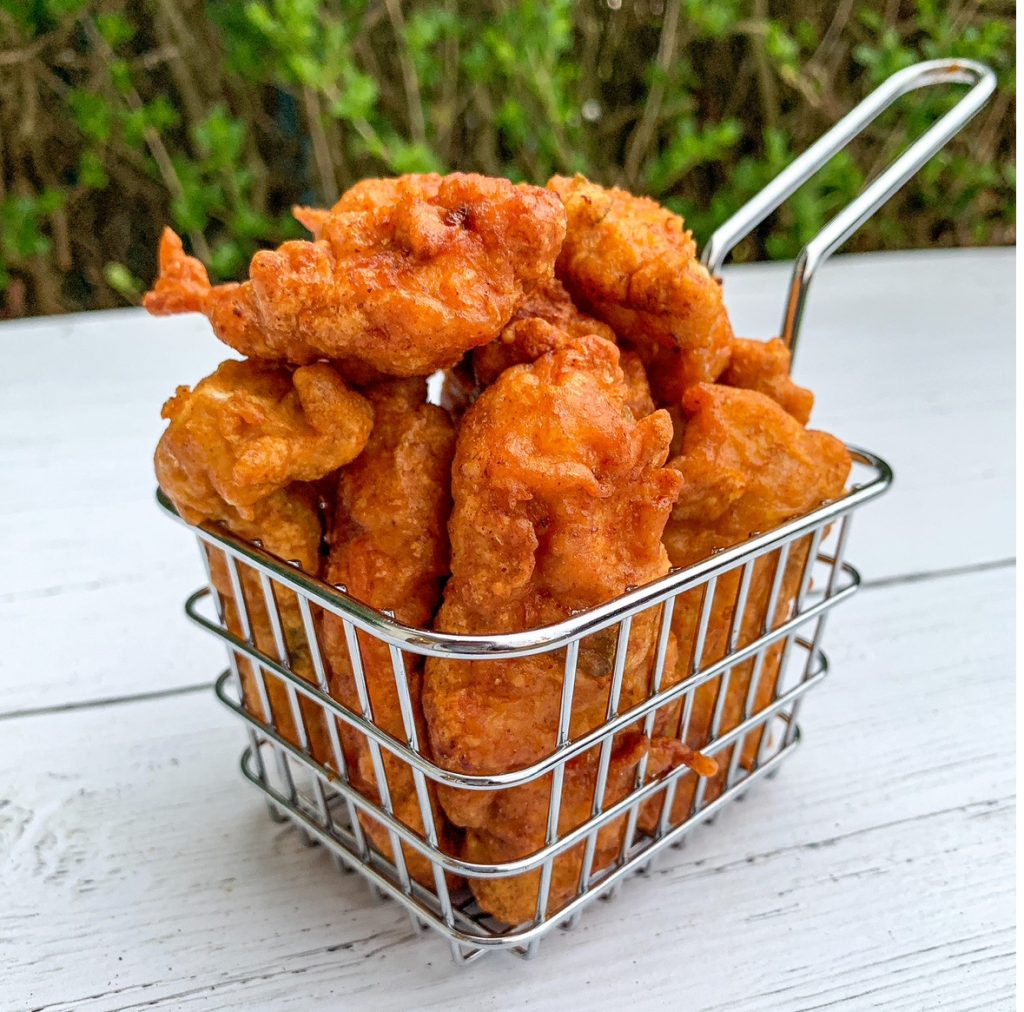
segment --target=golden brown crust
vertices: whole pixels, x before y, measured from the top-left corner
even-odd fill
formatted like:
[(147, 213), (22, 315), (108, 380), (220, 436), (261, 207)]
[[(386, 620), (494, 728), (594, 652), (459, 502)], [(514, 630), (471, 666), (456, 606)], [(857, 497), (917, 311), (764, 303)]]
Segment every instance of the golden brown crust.
[[(637, 421), (625, 407), (625, 390), (616, 347), (598, 337), (584, 337), (532, 363), (507, 369), (466, 414), (460, 430), (453, 469), (452, 573), (435, 627), (449, 632), (494, 633), (523, 630), (555, 622), (668, 572), (668, 560), (659, 538), (681, 484), (678, 473), (664, 467), (671, 430), (664, 411)], [(451, 770), (484, 774), (522, 768), (553, 751), (565, 657), (560, 653), (508, 660), (464, 662), (430, 658), (425, 671), (424, 708), (436, 760)], [(547, 778), (505, 792), (438, 790), (451, 820), (467, 829), (465, 853), (502, 859), (531, 853), (542, 845), (548, 786)], [(614, 638), (598, 633), (581, 644), (571, 727), (574, 737), (600, 724), (605, 715)], [(483, 907), (513, 924), (536, 898), (536, 876), (517, 876), (502, 881), (474, 880), (470, 883)], [(633, 705), (645, 694), (656, 616), (646, 613), (634, 621), (622, 691), (623, 706)], [(568, 787), (562, 810), (563, 829), (589, 818), (593, 794), (593, 761), (582, 759), (567, 771)], [(622, 748), (610, 790), (636, 766), (647, 747), (642, 735), (638, 747)], [(559, 860), (551, 909), (564, 901), (574, 856)], [(612, 840), (625, 828), (620, 822), (608, 832)]]
[(555, 177), (547, 185), (562, 198), (567, 214), (567, 233), (555, 270), (578, 304), (609, 324), (644, 359), (657, 400), (661, 405), (678, 404), (689, 385), (716, 379), (727, 366), (732, 333), (719, 285), (696, 258), (696, 245), (681, 219), (648, 198), (634, 196), (618, 188), (603, 188), (581, 177)]
[(626, 392), (626, 404), (636, 418), (643, 418), (656, 410), (646, 370), (641, 358), (636, 352), (626, 349), (620, 352), (620, 366), (623, 373)]
[(295, 370), (254, 360), (228, 360), (192, 390), (183, 386), (163, 405), (162, 416), (171, 422), (159, 442), (154, 461), (159, 482), (185, 519), (193, 524), (208, 519), (231, 521), (248, 517), (256, 503), (296, 481), (313, 481), (355, 458), (366, 444), (373, 422), (373, 410), (364, 398), (348, 388), (332, 367), (322, 362)]
[(720, 378), (722, 384), (733, 387), (755, 390), (772, 398), (799, 422), (804, 425), (808, 423), (814, 402), (814, 396), (811, 391), (794, 383), (790, 377), (791, 355), (783, 342), (777, 338), (767, 342), (738, 338), (733, 340), (729, 365)]
[(202, 266), (182, 252), (180, 240), (167, 229), (161, 242), (159, 279), (144, 301), (154, 314), (196, 310), (206, 313), (220, 339), (247, 355), (304, 364), (321, 359), (355, 359), (388, 376), (424, 376), (454, 363), (466, 351), (496, 338), (527, 290), (550, 274), (564, 234), (565, 215), (556, 197), (542, 189), (477, 175), (453, 174), (427, 187), (420, 176), (365, 183), (356, 196), (346, 195), (326, 217), (305, 215), (319, 232), (314, 241), (292, 241), (254, 255), (246, 283), (211, 287)]
[(758, 532), (768, 530), (842, 494), (851, 464), (848, 451), (838, 439), (824, 432), (808, 431), (764, 393), (703, 383), (689, 390), (682, 405), (687, 416), (682, 455), (670, 463), (684, 475), (685, 483), (666, 530), (666, 544), (674, 565), (687, 565)]
[[(330, 366), (319, 364), (294, 370), (250, 360), (225, 362), (192, 390), (182, 386), (164, 406), (163, 414), (170, 422), (156, 449), (155, 463), (159, 484), (188, 522), (219, 521), (240, 537), (261, 543), (267, 551), (314, 574), (318, 574), (321, 526), (313, 482), (359, 454), (369, 437), (373, 414), (368, 401), (347, 388)], [(245, 706), (262, 720), (272, 722), (285, 739), (299, 746), (303, 740), (284, 683), (275, 677), (261, 676), (247, 658), (237, 657)], [(316, 681), (298, 602), (292, 593), (274, 588), (274, 604), (293, 672), (309, 681)], [(240, 584), (253, 642), (264, 653), (279, 660), (278, 644), (271, 619), (272, 611), (256, 571), (240, 565)], [(246, 638), (242, 604), (236, 597), (223, 551), (208, 549), (213, 584), (220, 594), (227, 626), (237, 637)], [(298, 704), (313, 755), (322, 761), (328, 756), (326, 730), (320, 708), (303, 697)]]
[(561, 282), (552, 276), (540, 281), (521, 303), (496, 340), (475, 350), (472, 355), (476, 379), (480, 389), (486, 388), (509, 366), (535, 361), (540, 356), (592, 333), (616, 344), (615, 332), (604, 323), (581, 312), (574, 304)]
[(292, 209), (293, 216), (319, 239), (330, 214), (345, 212), (372, 211), (385, 207), (405, 195), (414, 195), (426, 199), (436, 196), (443, 179), (438, 173), (424, 174), (407, 174), (399, 177), (371, 178), (360, 180), (347, 190), (330, 209), (308, 207), (296, 205)]
[[(823, 432), (808, 431), (771, 398), (755, 391), (701, 383), (688, 391), (682, 405), (686, 418), (681, 455), (669, 463), (684, 476), (683, 490), (666, 527), (664, 540), (673, 566), (685, 567), (801, 515), (843, 494), (852, 462), (842, 442)], [(774, 615), (766, 615), (778, 553), (762, 556), (754, 564), (738, 642), (740, 649), (761, 635), (767, 618), (773, 628), (790, 615), (810, 546), (806, 538), (791, 545)], [(726, 656), (741, 573), (735, 569), (719, 577), (701, 658), (703, 668)], [(678, 597), (673, 614), (673, 628), (679, 647), (678, 667), (665, 684), (681, 681), (690, 670), (703, 594), (699, 587)], [(686, 742), (698, 751), (708, 743), (719, 684), (716, 678), (697, 689)], [(742, 720), (755, 664), (748, 662), (732, 667), (719, 734), (733, 728)], [(768, 649), (759, 673), (753, 712), (770, 703), (779, 675), (781, 643)], [(697, 782), (690, 775), (681, 782), (672, 813), (673, 825), (685, 818)], [(676, 705), (659, 712), (655, 734), (677, 734), (680, 708)], [(709, 801), (722, 789), (732, 750), (717, 753), (720, 773), (705, 795)], [(760, 734), (750, 734), (743, 745), (742, 762), (751, 766), (761, 741)], [(658, 815), (657, 805), (647, 805), (642, 825), (650, 829)]]
[[(364, 452), (339, 475), (325, 580), (345, 586), (352, 596), (375, 608), (392, 610), (399, 621), (417, 627), (429, 626), (440, 600), (442, 583), (449, 569), (447, 523), (450, 510), (450, 473), (454, 442), (454, 428), (443, 410), (425, 403), (425, 382), (414, 379), (385, 382), (365, 391), (375, 413), (375, 427)], [(388, 645), (361, 632), (357, 635), (375, 724), (401, 741), (406, 738)], [(323, 644), (330, 668), (331, 695), (354, 711), (361, 712), (342, 622), (331, 615), (323, 616)], [(410, 767), (384, 751), (385, 774), (396, 817), (422, 835), (424, 827)], [(366, 738), (341, 722), (338, 729), (355, 788), (378, 802), (380, 798)], [(408, 654), (406, 668), (420, 741), (427, 743), (421, 708), (422, 662)], [(411, 875), (423, 884), (434, 887), (430, 861), (406, 845), (402, 851)], [(391, 854), (387, 831), (381, 823), (360, 815), (364, 828), (384, 854)], [(447, 832), (432, 784), (428, 790), (442, 847), (447, 844)]]
[[(542, 282), (524, 299), (508, 324), (496, 340), (471, 352), (468, 364), (465, 360), (446, 372), (441, 403), (450, 410), (455, 418), (459, 418), (485, 388), (491, 385), (507, 368), (536, 361), (541, 356), (569, 345), (589, 334), (617, 344), (615, 332), (604, 323), (579, 311), (558, 279), (552, 277)], [(626, 403), (636, 417), (643, 417), (655, 410), (643, 362), (634, 351), (622, 350), (619, 362), (627, 392)]]

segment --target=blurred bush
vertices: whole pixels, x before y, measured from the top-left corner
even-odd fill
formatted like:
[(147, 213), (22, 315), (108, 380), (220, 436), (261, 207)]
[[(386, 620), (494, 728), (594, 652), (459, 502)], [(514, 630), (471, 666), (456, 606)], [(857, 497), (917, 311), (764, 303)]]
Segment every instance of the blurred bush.
[[(169, 221), (221, 279), (240, 276), (254, 248), (300, 234), (288, 211), (292, 202), (329, 203), (359, 177), (427, 170), (473, 170), (542, 182), (553, 172), (576, 172), (654, 195), (685, 215), (700, 240), (887, 74), (925, 57), (962, 56), (989, 62), (999, 73), (1001, 88), (991, 107), (852, 241), (855, 249), (1012, 243), (1014, 239), (1014, 8), (1011, 0), (783, 2), (726, 0), (162, 0), (0, 0), (0, 313), (8, 316), (110, 306), (136, 300), (152, 276), (158, 229)], [(738, 259), (791, 256), (867, 179), (955, 99), (948, 93), (910, 96), (881, 120), (852, 154), (843, 154), (737, 251)]]

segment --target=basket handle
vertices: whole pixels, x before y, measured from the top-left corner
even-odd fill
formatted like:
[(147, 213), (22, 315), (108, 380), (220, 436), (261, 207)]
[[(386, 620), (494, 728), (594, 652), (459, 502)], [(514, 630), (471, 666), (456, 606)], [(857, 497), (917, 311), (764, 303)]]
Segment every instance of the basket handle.
[(809, 285), (818, 267), (981, 110), (996, 89), (996, 76), (990, 68), (973, 60), (943, 59), (917, 63), (891, 76), (814, 143), (715, 231), (705, 248), (702, 260), (712, 274), (716, 276), (731, 250), (825, 164), (899, 98), (913, 90), (952, 83), (973, 85), (960, 101), (925, 132), (803, 247), (794, 264), (783, 319), (781, 337), (794, 353)]

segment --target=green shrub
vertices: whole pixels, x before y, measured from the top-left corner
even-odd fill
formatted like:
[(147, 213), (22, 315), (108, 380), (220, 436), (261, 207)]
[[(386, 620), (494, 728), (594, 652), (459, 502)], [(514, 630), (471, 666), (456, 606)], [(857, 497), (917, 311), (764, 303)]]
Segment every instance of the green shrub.
[[(884, 77), (920, 59), (954, 55), (982, 60), (997, 69), (1001, 88), (990, 107), (852, 240), (853, 249), (1012, 243), (1014, 239), (1014, 20), (1012, 3), (864, 2), (782, 4), (759, 0), (412, 0), (0, 0), (0, 314), (45, 313), (134, 302), (152, 277), (158, 229), (170, 222), (220, 280), (240, 276), (254, 249), (301, 234), (290, 214), (291, 203), (329, 203), (358, 177), (414, 171), (464, 169), (542, 182), (553, 173), (583, 172), (596, 180), (650, 193), (684, 214), (700, 240)], [(879, 121), (853, 151), (839, 156), (737, 251), (737, 258), (789, 257), (887, 161), (956, 99), (951, 90), (909, 97)]]

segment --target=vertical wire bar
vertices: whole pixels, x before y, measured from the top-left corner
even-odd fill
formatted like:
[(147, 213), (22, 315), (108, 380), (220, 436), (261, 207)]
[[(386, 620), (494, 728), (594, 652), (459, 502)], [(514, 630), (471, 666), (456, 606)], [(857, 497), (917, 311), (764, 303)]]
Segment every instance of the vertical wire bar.
[(796, 602), (795, 614), (799, 614), (803, 608), (806, 596), (809, 591), (812, 580), (814, 566), (817, 561), (817, 556), (822, 536), (822, 527), (817, 527), (810, 536), (810, 542)]
[[(606, 722), (617, 716), (632, 624), (632, 616), (628, 616), (619, 623), (615, 657), (606, 713)], [(602, 739), (592, 807), (592, 818), (603, 812), (606, 787), (614, 735), (607, 735)], [(587, 836), (578, 889), (578, 894), (582, 894), (589, 888), (596, 848), (597, 837), (599, 830), (595, 829)], [(578, 910), (570, 919), (570, 924), (575, 924), (581, 915)]]
[[(259, 573), (259, 584), (262, 591), (274, 647), (283, 668), (293, 671), (291, 657), (288, 651), (288, 644), (285, 640), (285, 631), (281, 624), (281, 614), (278, 609), (278, 600), (273, 595), (273, 589), (270, 585), (270, 578), (264, 573)], [(285, 679), (279, 679), (285, 687), (289, 708), (292, 712), (292, 719), (295, 724), (295, 734), (299, 748), (308, 755), (309, 752), (309, 734), (302, 716), (302, 709), (299, 705), (298, 695), (293, 684)]]
[(774, 627), (775, 620), (774, 616), (778, 605), (778, 600), (788, 563), (789, 553), (792, 542), (785, 542), (778, 550), (775, 570), (771, 587), (762, 632), (768, 634)]
[[(761, 630), (763, 634), (769, 633), (774, 627), (774, 618), (788, 560), (790, 541), (781, 546), (776, 555), (776, 562)], [(743, 721), (752, 717), (763, 671), (764, 660), (772, 645), (766, 645), (757, 654), (753, 662), (751, 678), (744, 704)], [(740, 737), (733, 750), (727, 775), (726, 787), (732, 787), (736, 781), (740, 763), (750, 734), (756, 734), (758, 729), (755, 728)], [(767, 731), (762, 723), (761, 728), (762, 740)]]
[[(717, 577), (712, 577), (702, 585), (700, 613), (696, 624), (693, 648), (689, 664), (689, 678), (696, 676), (701, 671), (706, 636), (717, 588)], [(689, 734), (697, 688), (692, 687), (683, 696), (680, 718), (676, 738), (685, 745)], [(669, 827), (680, 777), (674, 777), (667, 788), (658, 829), (658, 836), (663, 836)], [(681, 774), (684, 776), (697, 774)]]
[[(211, 560), (209, 554), (210, 549), (202, 538), (197, 536), (197, 542), (220, 624), (223, 628), (227, 628), (226, 612), (223, 598), (214, 580)], [(268, 783), (266, 770), (260, 745), (260, 740), (254, 727), (246, 721), (245, 725), (258, 775), (264, 784)], [(228, 644), (226, 648), (229, 666), (238, 692), (239, 702), (244, 705), (244, 688), (236, 654)], [(273, 803), (268, 800), (267, 806), (273, 818), (278, 819), (280, 815)]]
[(752, 561), (744, 564), (736, 599), (733, 618), (728, 641), (728, 654), (734, 653), (738, 648), (752, 575), (754, 562)]
[[(780, 694), (782, 683), (785, 678), (792, 646), (797, 634), (796, 630), (791, 630), (782, 640), (782, 647), (779, 658), (778, 675), (772, 701), (773, 704)], [(769, 733), (769, 727), (770, 721), (766, 721), (762, 726), (763, 730), (755, 765), (759, 768), (767, 761), (771, 735)]]
[[(828, 615), (828, 611), (824, 611), (818, 616), (808, 650), (808, 655), (801, 678), (802, 683), (812, 676), (815, 662)], [(797, 607), (798, 611), (802, 606), (803, 600), (810, 586), (812, 573), (823, 534), (823, 528), (819, 527), (813, 532), (804, 574), (801, 583), (801, 589)], [(839, 533), (826, 593), (834, 592), (836, 577), (842, 563), (842, 556), (845, 549), (845, 522)], [(796, 722), (801, 708), (803, 697), (799, 697), (793, 702), (783, 739), (784, 746), (790, 745), (795, 738), (797, 726)]]
[[(282, 665), (290, 671), (294, 671), (278, 607), (278, 601), (274, 596), (269, 577), (261, 572), (260, 580), (275, 645)], [(292, 718), (295, 722), (295, 732), (301, 750), (313, 759), (309, 743), (309, 733), (295, 687), (290, 682), (287, 686), (288, 692), (288, 703), (292, 710)], [(322, 826), (328, 830), (331, 826), (331, 814), (321, 778), (311, 771), (311, 778), (316, 806)], [(302, 599), (296, 593), (296, 599)]]
[(701, 670), (707, 631), (714, 598), (716, 593), (718, 577), (714, 576), (704, 583), (701, 602), (701, 612), (695, 637), (690, 663), (690, 677), (694, 676)]
[[(738, 646), (752, 577), (754, 561), (744, 563), (737, 593), (727, 645), (728, 656), (734, 654)], [(723, 671), (719, 678), (718, 687), (709, 735), (709, 742), (714, 742), (719, 735), (727, 701), (733, 667), (730, 666)], [(705, 799), (707, 778), (699, 778), (694, 797), (694, 811), (700, 811)], [(733, 749), (737, 747), (734, 742)]]
[[(356, 631), (348, 620), (342, 619), (349, 656), (363, 718), (376, 728)], [(379, 743), (369, 733), (366, 737), (382, 806), (386, 813), (393, 818), (394, 812)], [(402, 891), (407, 895), (411, 892), (411, 882), (397, 834), (389, 826), (387, 830)]]
[[(746, 720), (751, 717), (756, 699), (762, 673), (765, 656), (771, 645), (765, 645), (758, 652), (753, 660), (753, 664), (750, 681), (745, 699), (742, 720)], [(733, 745), (726, 782), (726, 788), (731, 787), (735, 783), (741, 759), (749, 734), (756, 733), (756, 729), (752, 729), (738, 739)]]
[[(572, 712), (572, 707), (580, 644), (578, 638), (567, 645), (556, 744), (556, 751), (562, 750), (569, 740)], [(560, 813), (566, 761), (562, 760), (552, 769), (548, 814), (545, 838), (545, 846), (555, 843), (558, 836), (558, 824)], [(557, 855), (550, 855), (542, 866), (537, 898), (535, 919), (538, 924), (545, 919), (554, 861)], [(534, 955), (539, 945), (539, 938), (528, 945), (527, 955)]]
[[(265, 573), (259, 572), (259, 579), (278, 658), (281, 665), (290, 671), (294, 671), (283, 628), (276, 598), (269, 578)], [(299, 701), (297, 691), (291, 683), (281, 679), (285, 689), (296, 732), (297, 745), (304, 753), (312, 758), (309, 733)], [(329, 822), (329, 813), (321, 782), (318, 776), (312, 773), (311, 777), (321, 825), (326, 827)]]
[[(406, 739), (410, 748), (419, 755), (420, 745), (403, 652), (393, 644), (388, 644)], [(415, 766), (410, 766), (427, 840), (432, 847), (437, 848), (439, 843), (424, 773)], [(437, 896), (441, 908), (443, 920), (448, 927), (454, 927), (454, 912), (446, 881), (444, 870), (432, 855), (430, 861), (434, 877)]]
[[(772, 701), (773, 703), (779, 696), (788, 666), (789, 657), (797, 631), (793, 630), (783, 638), (778, 667), (778, 675)], [(801, 609), (813, 566), (809, 544), (808, 556), (804, 564), (797, 596), (794, 601), (792, 615), (797, 615)], [(759, 767), (766, 761), (770, 742), (769, 723), (767, 720), (763, 726), (762, 734), (755, 765)], [(802, 538), (795, 541), (788, 542), (783, 546), (787, 551), (785, 562), (788, 569), (790, 549)], [(780, 551), (780, 567), (782, 563)]]
[[(236, 560), (230, 553), (224, 553), (233, 595), (236, 602), (243, 638), (255, 649), (259, 649), (254, 638), (247, 600), (244, 594)], [(265, 715), (265, 721), (276, 730), (280, 731), (277, 719), (271, 707), (265, 680), (265, 672), (262, 664), (258, 661), (250, 659), (260, 705)], [(297, 799), (295, 786), (285, 753), (276, 743), (270, 742), (275, 758), (278, 771), (290, 802), (294, 805)]]
[(835, 550), (833, 554), (834, 559), (826, 589), (826, 595), (829, 599), (835, 594), (839, 576), (842, 568), (849, 531), (852, 520), (852, 514), (846, 514), (840, 519)]
[[(308, 599), (303, 595), (297, 595), (304, 628), (310, 648), (311, 657), (318, 688), (326, 694), (330, 694), (328, 677), (319, 640)], [(325, 713), (328, 735), (336, 769), (341, 780), (346, 784), (351, 784), (343, 751), (339, 739), (337, 721), (332, 715)], [(346, 796), (342, 795), (350, 823), (352, 833), (356, 842), (360, 857), (365, 862), (368, 857), (368, 846), (353, 802)]]
[[(663, 604), (655, 657), (648, 699), (656, 695), (660, 690), (664, 672), (664, 666), (670, 633), (675, 602), (675, 598), (669, 598)], [(633, 845), (639, 814), (639, 804), (634, 804), (629, 811), (626, 828), (619, 857), (625, 862)], [(638, 764), (635, 777), (634, 792), (639, 790), (645, 785), (649, 754), (645, 753)], [(649, 742), (652, 734), (656, 717), (656, 711), (652, 709), (644, 720), (643, 733)]]

